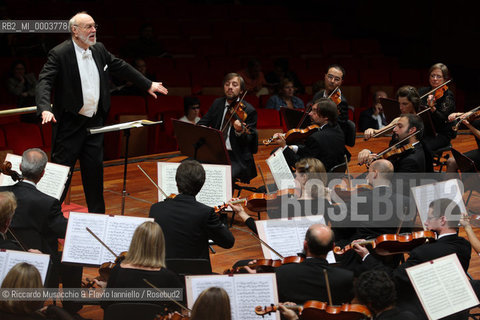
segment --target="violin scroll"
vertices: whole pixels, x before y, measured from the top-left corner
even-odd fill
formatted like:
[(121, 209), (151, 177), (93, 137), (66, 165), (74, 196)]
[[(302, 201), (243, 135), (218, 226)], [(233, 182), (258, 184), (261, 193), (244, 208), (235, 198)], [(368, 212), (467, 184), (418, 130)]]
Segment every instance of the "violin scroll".
[(0, 165), (0, 173), (2, 173), (11, 177), (13, 181), (22, 181), (23, 179), (22, 175), (17, 172), (13, 170), (12, 171), (12, 166), (11, 162), (7, 161), (5, 161), (1, 164)]

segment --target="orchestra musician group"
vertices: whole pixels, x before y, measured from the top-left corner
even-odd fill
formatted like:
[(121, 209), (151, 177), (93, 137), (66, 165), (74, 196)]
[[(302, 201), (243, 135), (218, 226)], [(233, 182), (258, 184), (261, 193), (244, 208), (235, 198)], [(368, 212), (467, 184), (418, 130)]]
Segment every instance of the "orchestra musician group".
[[(273, 137), (295, 176), (296, 191), (284, 195), (301, 202), (299, 212), (290, 212), (289, 208), (273, 207), (267, 211), (269, 218), (318, 215), (324, 216), (326, 224), (311, 224), (306, 233), (300, 260), (268, 269), (276, 274), (280, 305), (278, 309), (286, 319), (305, 318), (288, 308), (293, 304), (306, 306), (312, 300), (337, 305), (355, 303), (364, 305), (363, 316), (378, 319), (426, 319), (426, 315), (404, 269), (455, 253), (464, 271), (468, 271), (471, 254), (471, 243), (477, 252), (480, 246), (468, 217), (451, 199), (439, 198), (428, 203), (428, 216), (423, 220), (414, 213), (409, 186), (397, 187), (397, 182), (406, 173), (420, 174), (433, 172), (432, 155), (456, 138), (455, 125), (463, 123), (480, 142), (480, 134), (475, 112), (456, 113), (454, 94), (445, 83), (450, 77), (445, 64), (437, 63), (429, 69), (429, 86), (421, 89), (406, 85), (398, 89), (396, 96), (399, 108), (398, 116), (387, 125), (374, 111), (368, 123), (383, 124), (363, 131), (366, 140), (392, 132), (392, 139), (384, 151), (363, 149), (357, 156), (359, 164), (366, 165), (366, 185), (362, 189), (348, 183), (330, 188), (328, 171), (352, 157), (345, 145), (348, 134), (348, 103), (341, 89), (346, 70), (340, 65), (329, 65), (324, 77), (325, 89), (317, 94), (307, 108), (298, 129), (312, 124), (301, 139), (288, 138), (288, 133), (277, 132)], [(52, 162), (72, 167), (79, 158), (86, 201), (90, 213), (104, 213), (102, 152), (103, 135), (86, 135), (86, 128), (104, 124), (110, 105), (106, 80), (110, 71), (120, 74), (151, 94), (169, 92), (159, 83), (149, 81), (122, 60), (114, 57), (96, 39), (96, 23), (87, 13), (79, 13), (70, 20), (71, 39), (52, 49), (41, 73), (37, 90), (38, 111), (43, 123), (53, 122)], [(185, 287), (176, 274), (168, 269), (167, 259), (209, 259), (209, 240), (226, 249), (234, 247), (235, 237), (213, 209), (195, 200), (207, 177), (202, 164), (188, 158), (178, 166), (175, 179), (179, 194), (152, 205), (148, 216), (155, 221), (141, 224), (136, 230), (124, 260), (116, 263), (107, 281), (94, 281), (104, 287), (145, 287), (144, 278), (161, 288)], [(36, 186), (43, 176), (47, 159), (45, 153), (37, 148), (24, 151), (20, 170), (24, 179), (10, 187), (0, 188), (0, 248), (20, 250), (24, 244), (27, 250), (51, 254), (51, 276), (46, 286), (81, 287), (82, 268), (61, 264), (56, 238), (64, 238), (67, 222), (61, 211), (61, 202), (38, 191)], [(258, 150), (257, 113), (254, 107), (244, 100), (245, 82), (238, 73), (228, 73), (223, 80), (224, 96), (215, 100), (197, 124), (221, 131), (231, 162), (232, 182), (250, 183), (257, 175), (254, 157)], [(228, 295), (223, 289), (209, 288), (200, 295), (192, 310), (191, 319), (231, 319)], [(424, 242), (404, 250), (391, 251), (381, 246), (381, 235), (400, 236), (400, 231), (413, 233), (420, 229), (429, 233)], [(34, 308), (0, 303), (0, 315), (22, 315), (27, 319), (37, 319), (39, 304)], [(253, 232), (258, 233), (255, 224), (242, 205), (234, 204), (233, 200), (227, 204)], [(74, 319), (82, 319), (78, 313), (82, 304), (64, 302), (63, 307)], [(242, 270), (252, 273), (261, 272), (253, 261), (244, 261)], [(464, 154), (480, 165), (479, 147)], [(378, 199), (388, 197), (394, 207), (378, 209)], [(447, 162), (448, 171), (457, 172), (458, 166), (452, 157)], [(458, 236), (459, 225), (463, 225), (470, 241)], [(352, 218), (353, 213), (369, 217), (360, 223)], [(184, 311), (173, 305), (164, 314)], [(326, 256), (333, 252), (337, 263), (329, 263)], [(453, 315), (452, 319), (466, 319), (465, 313)], [(390, 217), (375, 220), (384, 213), (392, 213)], [(54, 90), (53, 108), (49, 99)], [(334, 217), (346, 213), (342, 220)], [(4, 278), (10, 282), (14, 274)], [(79, 68), (68, 68), (72, 63)], [(461, 216), (461, 221), (451, 218)]]

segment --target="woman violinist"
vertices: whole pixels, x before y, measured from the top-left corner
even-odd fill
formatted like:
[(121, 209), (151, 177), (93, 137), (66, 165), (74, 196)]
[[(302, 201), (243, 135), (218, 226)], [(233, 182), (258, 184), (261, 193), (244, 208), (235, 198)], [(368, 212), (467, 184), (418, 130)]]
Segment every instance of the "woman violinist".
[[(183, 286), (176, 274), (166, 269), (165, 258), (165, 244), (163, 232), (160, 226), (156, 222), (147, 221), (138, 226), (135, 231), (128, 251), (124, 260), (113, 268), (111, 272), (107, 283), (96, 281), (100, 286), (111, 288), (150, 288), (142, 279), (146, 279), (159, 288), (182, 288)], [(101, 308), (105, 308), (115, 302), (109, 301), (104, 301)], [(168, 302), (164, 303), (169, 307), (176, 306)], [(175, 311), (169, 308), (169, 312)]]
[[(447, 85), (441, 86), (444, 83), (449, 79), (449, 72), (447, 66), (442, 63), (436, 63), (429, 68), (429, 86), (417, 89), (420, 96), (424, 96), (420, 103), (430, 108), (430, 113), (433, 125), (437, 134), (436, 136), (425, 136), (424, 141), (431, 151), (438, 150), (438, 149), (449, 145), (451, 139), (455, 138), (456, 135), (451, 126), (447, 123), (447, 119), (450, 114), (456, 110), (454, 93), (449, 89)], [(438, 87), (442, 86), (430, 94), (425, 95), (433, 89)]]
[[(448, 116), (448, 121), (452, 122), (456, 120), (460, 122), (456, 125), (464, 124), (470, 131), (473, 135), (477, 144), (477, 148), (469, 151), (465, 153), (467, 157), (474, 161), (476, 168), (479, 169), (480, 167), (480, 121), (476, 117), (480, 115), (480, 111), (472, 112), (471, 111), (464, 113), (453, 113)], [(458, 166), (454, 157), (450, 157), (447, 161), (447, 172), (457, 172)]]

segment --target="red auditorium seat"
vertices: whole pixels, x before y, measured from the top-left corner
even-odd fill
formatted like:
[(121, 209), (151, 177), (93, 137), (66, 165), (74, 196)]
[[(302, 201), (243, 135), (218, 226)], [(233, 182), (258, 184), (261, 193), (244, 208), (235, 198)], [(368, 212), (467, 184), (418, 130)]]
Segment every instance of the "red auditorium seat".
[(175, 96), (165, 95), (167, 96), (162, 95), (157, 97), (157, 99), (151, 96), (147, 97), (147, 102), (148, 118), (152, 120), (158, 119), (158, 114), (168, 111), (176, 111), (183, 115), (183, 98), (180, 96)]
[(372, 85), (387, 85), (391, 83), (389, 70), (375, 69), (365, 69), (360, 71), (360, 81), (361, 85), (365, 86)]
[(399, 86), (408, 85), (417, 86), (421, 84), (422, 83), (421, 78), (420, 72), (419, 70), (411, 69), (395, 69), (391, 70), (391, 80), (393, 85), (399, 87)]
[(0, 150), (6, 150), (7, 148), (6, 140), (4, 131), (2, 127), (0, 127)]
[(278, 111), (274, 109), (257, 109), (258, 120), (257, 121), (257, 129), (263, 129), (282, 128), (281, 120), (279, 111)]
[(268, 101), (272, 95), (261, 95), (259, 98), (259, 108), (265, 108)]
[[(174, 134), (172, 119), (177, 119), (181, 117), (183, 113), (176, 110), (168, 110), (159, 114), (157, 120), (163, 120), (163, 124), (151, 127), (154, 130), (150, 130), (149, 147), (149, 153), (157, 153), (173, 151), (178, 149), (177, 143)], [(153, 137), (150, 135), (153, 134)]]
[(3, 128), (5, 132), (5, 136), (6, 140), (7, 148), (12, 150), (14, 154), (20, 155), (27, 149), (36, 147), (45, 150), (41, 131), (39, 126), (35, 124), (19, 122), (4, 125)]
[(247, 94), (244, 99), (245, 101), (249, 103), (256, 109), (258, 109), (260, 105), (260, 101), (258, 96), (257, 98), (257, 96), (252, 94), (253, 95)]
[(146, 107), (146, 102), (144, 97), (138, 96), (111, 96), (111, 105), (109, 113), (107, 120), (107, 123), (113, 123), (118, 122), (118, 115), (138, 115), (147, 114)]
[(201, 115), (205, 115), (208, 111), (214, 100), (220, 97), (221, 96), (215, 95), (197, 95), (196, 97), (199, 99), (200, 103), (200, 109)]

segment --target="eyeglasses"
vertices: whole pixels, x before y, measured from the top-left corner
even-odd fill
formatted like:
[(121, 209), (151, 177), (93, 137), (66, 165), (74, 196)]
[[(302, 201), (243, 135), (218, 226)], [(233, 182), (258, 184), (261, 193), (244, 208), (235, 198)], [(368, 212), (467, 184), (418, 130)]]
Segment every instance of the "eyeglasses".
[(333, 76), (335, 75), (327, 74), (327, 78), (330, 80), (334, 80), (336, 82), (340, 82), (342, 79), (339, 77)]
[(99, 26), (98, 24), (87, 24), (89, 25), (82, 26), (78, 25), (74, 25), (74, 26), (79, 27), (85, 30), (89, 30), (93, 28), (95, 28), (97, 30)]
[(432, 74), (431, 73), (430, 78), (435, 79), (443, 79), (443, 75), (440, 75)]

